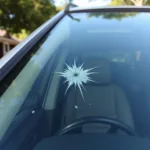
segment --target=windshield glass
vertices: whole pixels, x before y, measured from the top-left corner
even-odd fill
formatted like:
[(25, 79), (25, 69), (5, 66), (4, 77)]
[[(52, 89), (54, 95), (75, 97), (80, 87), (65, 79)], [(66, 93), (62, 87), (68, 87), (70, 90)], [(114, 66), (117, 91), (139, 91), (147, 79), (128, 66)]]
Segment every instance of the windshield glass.
[[(129, 13), (125, 12), (109, 13), (92, 12), (90, 13), (73, 13), (65, 16), (47, 36), (43, 42), (38, 46), (38, 50), (29, 57), (27, 62), (12, 82), (1, 95), (0, 104), (0, 137), (2, 138), (19, 112), (33, 106), (40, 107), (47, 111), (51, 111), (55, 110), (54, 121), (49, 122), (54, 125), (57, 121), (55, 128), (56, 131), (79, 118), (89, 116), (103, 116), (112, 118), (118, 120), (134, 129), (140, 134), (150, 136), (150, 66), (150, 48), (149, 44), (150, 34), (150, 13)], [(83, 126), (83, 132), (105, 132), (109, 130), (109, 126), (103, 125), (92, 125)]]

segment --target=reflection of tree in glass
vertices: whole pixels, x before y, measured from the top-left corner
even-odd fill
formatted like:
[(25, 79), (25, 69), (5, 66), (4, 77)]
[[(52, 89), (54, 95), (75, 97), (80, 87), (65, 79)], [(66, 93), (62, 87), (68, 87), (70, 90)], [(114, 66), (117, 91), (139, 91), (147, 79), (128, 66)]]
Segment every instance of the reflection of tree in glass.
[(80, 19), (76, 18), (69, 14), (68, 15), (71, 19), (75, 21), (80, 22)]
[(137, 16), (135, 15), (138, 13), (134, 13), (133, 11), (133, 13), (119, 12), (114, 12), (108, 13), (110, 12), (106, 13), (102, 13), (96, 12), (94, 13), (89, 13), (88, 17), (90, 18), (93, 17), (97, 17), (95, 18), (101, 17), (107, 19), (115, 19), (120, 20), (124, 18), (131, 17)]

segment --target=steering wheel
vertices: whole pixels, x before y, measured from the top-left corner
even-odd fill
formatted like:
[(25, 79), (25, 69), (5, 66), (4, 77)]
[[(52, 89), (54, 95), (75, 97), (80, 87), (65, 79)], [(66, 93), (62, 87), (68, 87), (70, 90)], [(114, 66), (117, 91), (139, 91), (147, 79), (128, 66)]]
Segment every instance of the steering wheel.
[(117, 130), (120, 129), (129, 135), (133, 136), (137, 136), (137, 134), (132, 128), (117, 120), (111, 118), (98, 116), (92, 116), (88, 117), (85, 117), (78, 119), (74, 122), (70, 124), (65, 127), (57, 134), (62, 135), (63, 135), (68, 133), (80, 127), (81, 127), (86, 124), (94, 123), (98, 123), (107, 124), (111, 126), (111, 127), (108, 132), (109, 133), (115, 132), (115, 134)]

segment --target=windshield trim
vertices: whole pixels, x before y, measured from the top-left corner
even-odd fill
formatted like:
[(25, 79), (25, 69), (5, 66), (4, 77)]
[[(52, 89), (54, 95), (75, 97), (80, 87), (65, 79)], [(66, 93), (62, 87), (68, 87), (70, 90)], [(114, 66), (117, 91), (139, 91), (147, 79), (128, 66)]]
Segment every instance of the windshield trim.
[(150, 12), (150, 6), (144, 6), (140, 7), (132, 6), (118, 6), (120, 7), (114, 6), (108, 6), (104, 7), (98, 6), (100, 7), (96, 6), (98, 7), (74, 7), (69, 9), (68, 12), (96, 12), (94, 11), (101, 12)]

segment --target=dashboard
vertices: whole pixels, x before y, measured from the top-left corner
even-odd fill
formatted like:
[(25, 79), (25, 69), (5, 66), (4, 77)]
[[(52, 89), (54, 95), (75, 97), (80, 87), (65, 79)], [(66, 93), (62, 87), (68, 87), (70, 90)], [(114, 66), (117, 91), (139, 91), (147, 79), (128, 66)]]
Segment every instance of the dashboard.
[(43, 139), (42, 141), (38, 143), (34, 149), (35, 150), (149, 150), (150, 148), (150, 139), (146, 138), (137, 137), (124, 135), (120, 135), (102, 134), (67, 134), (69, 135), (57, 136), (50, 138)]

